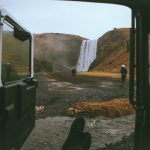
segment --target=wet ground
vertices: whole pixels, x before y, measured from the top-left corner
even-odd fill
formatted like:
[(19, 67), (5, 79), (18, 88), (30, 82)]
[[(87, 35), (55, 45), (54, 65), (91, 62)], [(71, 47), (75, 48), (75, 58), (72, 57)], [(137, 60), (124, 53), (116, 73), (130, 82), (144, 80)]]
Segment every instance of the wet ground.
[[(128, 98), (128, 81), (126, 81), (126, 85), (124, 87), (120, 87), (120, 80), (116, 78), (106, 78), (86, 76), (78, 76), (74, 77), (69, 74), (56, 73), (52, 79), (49, 75), (37, 74), (35, 76), (39, 81), (39, 86), (37, 90), (37, 106), (42, 106), (42, 111), (36, 112), (36, 123), (35, 128), (32, 133), (23, 146), (22, 150), (60, 150), (62, 145), (66, 138), (69, 131), (70, 126), (74, 118), (69, 116), (68, 111), (69, 105), (76, 102), (87, 101), (106, 101), (111, 100), (115, 98)], [(92, 141), (92, 145), (90, 150), (133, 150), (133, 136), (135, 116), (133, 115), (112, 119), (99, 116), (93, 117), (85, 117), (86, 121), (86, 131), (89, 131), (92, 135), (93, 139)], [(110, 144), (106, 146), (105, 144)]]

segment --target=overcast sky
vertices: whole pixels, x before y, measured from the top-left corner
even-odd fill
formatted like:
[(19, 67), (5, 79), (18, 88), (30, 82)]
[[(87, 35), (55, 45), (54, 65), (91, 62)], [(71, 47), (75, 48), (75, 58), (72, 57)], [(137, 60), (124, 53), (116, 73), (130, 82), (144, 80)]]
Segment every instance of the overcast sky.
[(131, 10), (128, 8), (123, 6), (106, 4), (91, 3), (77, 2), (60, 1), (48, 0), (0, 0), (0, 5), (7, 9), (21, 24), (33, 33), (62, 33), (79, 35), (91, 39), (96, 39), (103, 35), (106, 32), (114, 28), (131, 27)]

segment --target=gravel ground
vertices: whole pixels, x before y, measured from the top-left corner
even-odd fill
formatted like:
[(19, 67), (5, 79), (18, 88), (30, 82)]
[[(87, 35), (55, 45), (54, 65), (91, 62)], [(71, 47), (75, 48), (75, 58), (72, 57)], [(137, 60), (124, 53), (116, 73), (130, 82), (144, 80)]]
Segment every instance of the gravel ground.
[(128, 98), (128, 80), (126, 83), (125, 87), (120, 87), (120, 80), (118, 79), (110, 79), (106, 78), (94, 77), (86, 76), (88, 77), (82, 76), (73, 77), (69, 74), (61, 74), (60, 73), (53, 75), (56, 77), (52, 79), (52, 78), (49, 77), (48, 79), (44, 76), (40, 74), (37, 74), (36, 77), (39, 81), (39, 86), (37, 90), (37, 105), (44, 105), (45, 109), (46, 110), (42, 113), (37, 114), (36, 118), (46, 117), (61, 116), (68, 116), (68, 112), (67, 112), (69, 105), (76, 102), (91, 101), (106, 101), (111, 100), (117, 98)]
[[(25, 143), (21, 150), (60, 150), (62, 145), (66, 138), (69, 131), (70, 126), (74, 118), (69, 117), (67, 110), (70, 104), (80, 101), (106, 101), (111, 100), (115, 98), (128, 98), (128, 80), (124, 88), (119, 86), (120, 82), (119, 79), (108, 78), (90, 77), (81, 76), (73, 77), (68, 74), (64, 74), (56, 73), (54, 78), (40, 74), (36, 74), (36, 77), (39, 81), (39, 86), (37, 90), (37, 106), (44, 105), (44, 112), (36, 112), (36, 123), (35, 128)], [(92, 145), (90, 150), (133, 150), (134, 126), (135, 118), (134, 120), (134, 115), (127, 116), (113, 119), (111, 119), (98, 116), (93, 118), (85, 117), (86, 121), (86, 131), (90, 131), (93, 137), (92, 141)]]
[[(35, 128), (30, 136), (23, 146), (22, 150), (51, 150), (60, 150), (62, 145), (64, 142), (68, 134), (71, 124), (74, 119), (75, 118), (66, 117), (62, 117), (64, 116), (58, 117), (48, 117), (44, 119), (37, 119)], [(101, 117), (96, 117), (92, 119), (88, 118), (85, 118), (86, 122), (86, 126), (85, 131), (91, 132), (92, 136), (92, 144), (90, 150), (109, 150), (107, 149), (98, 149), (100, 148), (104, 148), (106, 143), (107, 144), (115, 143), (119, 141), (121, 141), (122, 136), (128, 136), (133, 132), (134, 128), (134, 115), (130, 115), (130, 116), (112, 119), (108, 119)], [(124, 146), (129, 144), (124, 142)], [(125, 149), (118, 149), (121, 150), (129, 150), (124, 148)], [(113, 150), (112, 147), (111, 145), (111, 150)], [(95, 122), (94, 124), (92, 123)]]

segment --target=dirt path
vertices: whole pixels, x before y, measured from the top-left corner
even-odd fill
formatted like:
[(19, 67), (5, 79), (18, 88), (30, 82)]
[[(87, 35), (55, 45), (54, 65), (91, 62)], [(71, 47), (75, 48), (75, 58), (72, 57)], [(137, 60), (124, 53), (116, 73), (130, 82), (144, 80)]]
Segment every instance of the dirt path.
[(37, 90), (37, 105), (42, 105), (45, 107), (45, 111), (42, 113), (36, 115), (37, 119), (39, 118), (58, 116), (68, 116), (68, 112), (67, 112), (69, 105), (76, 102), (87, 101), (98, 101), (98, 102), (111, 100), (117, 98), (128, 98), (128, 80), (126, 83), (125, 87), (120, 87), (120, 81), (119, 79), (107, 78), (84, 76), (79, 76), (73, 77), (69, 74), (56, 73), (58, 74), (54, 74), (55, 78), (51, 79), (48, 75), (48, 78), (47, 78), (41, 74), (36, 75), (36, 77), (39, 81), (39, 86)]
[[(45, 119), (40, 119), (36, 121), (36, 125), (35, 128), (30, 136), (23, 146), (22, 150), (60, 150), (63, 143), (66, 138), (70, 128), (70, 126), (74, 118), (66, 117), (49, 117)], [(134, 131), (134, 115), (130, 115), (130, 116), (112, 119), (108, 119), (101, 117), (97, 117), (92, 119), (86, 118), (86, 131), (89, 131), (92, 135), (93, 139), (92, 140), (92, 145), (90, 150), (95, 150), (99, 148), (104, 147), (106, 143), (108, 144), (113, 143), (117, 141), (120, 141), (122, 137), (128, 135), (132, 132)], [(93, 124), (91, 123), (96, 122)]]
[[(36, 77), (39, 81), (39, 86), (37, 90), (37, 106), (41, 105), (44, 106), (44, 111), (36, 113), (36, 123), (35, 128), (30, 136), (25, 143), (21, 150), (60, 150), (63, 143), (66, 138), (70, 128), (70, 126), (74, 118), (69, 117), (67, 109), (68, 109), (69, 105), (75, 102), (80, 101), (104, 101), (111, 100), (115, 98), (128, 98), (128, 80), (126, 83), (125, 87), (120, 87), (119, 84), (120, 83), (119, 79), (115, 79), (85, 76), (81, 76), (73, 77), (68, 74), (61, 74), (57, 73), (59, 74), (55, 74), (55, 78), (51, 78), (40, 74), (36, 75)], [(110, 119), (98, 116), (94, 118), (86, 118), (86, 131), (90, 131), (93, 137), (92, 145), (90, 150), (95, 150), (105, 146), (105, 144), (113, 143), (117, 141), (120, 141), (122, 137), (128, 135), (134, 131), (134, 115), (130, 115), (125, 117)]]

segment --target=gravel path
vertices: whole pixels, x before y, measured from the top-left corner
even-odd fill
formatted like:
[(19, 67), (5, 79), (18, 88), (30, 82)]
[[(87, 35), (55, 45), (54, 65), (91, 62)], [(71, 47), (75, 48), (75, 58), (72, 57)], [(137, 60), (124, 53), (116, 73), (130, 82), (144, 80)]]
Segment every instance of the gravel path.
[(59, 74), (55, 74), (55, 78), (51, 79), (48, 75), (48, 78), (47, 78), (41, 74), (39, 74), (35, 76), (39, 81), (39, 86), (37, 90), (37, 105), (42, 105), (45, 107), (45, 111), (42, 113), (37, 114), (36, 118), (52, 117), (57, 116), (68, 116), (68, 112), (67, 112), (69, 105), (76, 102), (91, 101), (106, 101), (111, 100), (117, 98), (128, 98), (128, 80), (126, 83), (125, 87), (120, 87), (120, 80), (118, 79), (110, 79), (106, 78), (94, 77), (86, 76), (88, 77), (82, 76), (72, 77), (71, 75), (67, 74), (63, 74), (57, 73)]
[[(25, 143), (22, 149), (23, 150), (60, 150), (62, 145), (64, 142), (66, 138), (70, 128), (71, 124), (74, 119), (75, 118), (65, 117), (48, 117), (44, 119), (38, 119), (36, 122), (35, 128), (30, 136)], [(89, 131), (92, 135), (92, 145), (90, 150), (96, 150), (96, 149), (104, 147), (106, 143), (107, 144), (114, 143), (120, 141), (123, 136), (129, 136), (134, 130), (134, 115), (130, 115), (130, 116), (112, 119), (108, 119), (101, 117), (97, 117), (92, 119), (86, 118), (86, 127), (85, 131)], [(95, 122), (94, 124), (92, 123)]]
[[(68, 74), (61, 74), (59, 73), (54, 75), (56, 78), (50, 78), (49, 76), (45, 76), (41, 74), (37, 74), (36, 77), (39, 81), (39, 86), (37, 90), (37, 106), (43, 105), (45, 111), (36, 113), (36, 121), (35, 128), (29, 137), (24, 144), (21, 150), (60, 150), (62, 145), (66, 138), (70, 128), (70, 126), (74, 118), (69, 117), (67, 110), (70, 104), (80, 101), (106, 101), (111, 100), (115, 98), (128, 98), (128, 80), (124, 88), (119, 86), (120, 82), (119, 79), (113, 79), (94, 77), (89, 77), (81, 76), (73, 77)], [(89, 150), (132, 150), (133, 146), (133, 141), (134, 121), (135, 123), (134, 115), (112, 119), (110, 119), (98, 116), (94, 118), (86, 118), (86, 131), (90, 131), (93, 137), (91, 149)], [(108, 144), (106, 148), (104, 144)]]

